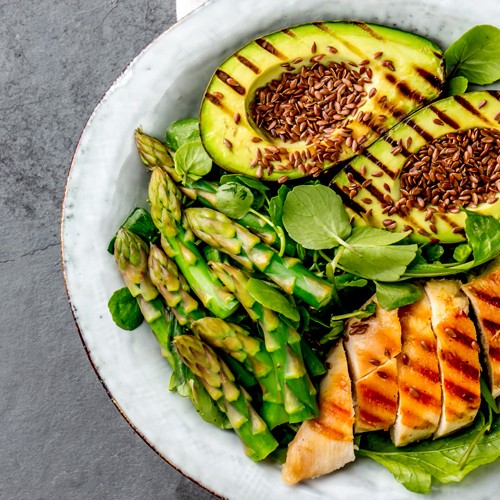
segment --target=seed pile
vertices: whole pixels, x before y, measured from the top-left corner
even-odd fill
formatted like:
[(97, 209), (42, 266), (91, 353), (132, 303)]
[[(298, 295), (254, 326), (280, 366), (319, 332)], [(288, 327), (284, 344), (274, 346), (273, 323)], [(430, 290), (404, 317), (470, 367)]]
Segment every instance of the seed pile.
[(256, 92), (255, 98), (250, 107), (252, 116), (257, 126), (265, 130), (273, 137), (292, 143), (302, 140), (309, 144), (318, 136), (332, 132), (348, 116), (354, 114), (367, 94), (364, 89), (364, 73), (350, 68), (345, 64), (330, 62), (327, 66), (315, 61), (311, 66), (303, 66), (298, 73), (288, 71), (281, 74), (281, 79), (273, 80)]
[(433, 205), (441, 212), (458, 212), (459, 206), (473, 208), (482, 202), (493, 203), (497, 200), (496, 194), (500, 192), (500, 131), (493, 129), (484, 129), (474, 128), (466, 131), (449, 133), (425, 145), (408, 159), (400, 175), (401, 198), (394, 204), (397, 211), (404, 213), (415, 206), (423, 210), (427, 205)]

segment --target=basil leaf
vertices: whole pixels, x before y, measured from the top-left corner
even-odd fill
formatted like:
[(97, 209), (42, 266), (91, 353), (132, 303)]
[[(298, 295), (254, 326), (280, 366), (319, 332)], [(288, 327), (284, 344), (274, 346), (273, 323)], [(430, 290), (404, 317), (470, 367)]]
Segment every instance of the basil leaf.
[(283, 222), (286, 229), (292, 239), (301, 244), (304, 248), (317, 250), (333, 248), (344, 242), (351, 232), (349, 217), (344, 207), (341, 199), (331, 188), (319, 185), (303, 185), (295, 187), (287, 196), (283, 208)]
[(130, 331), (136, 329), (143, 321), (143, 316), (136, 299), (131, 293), (127, 287), (124, 287), (114, 292), (108, 302), (108, 308), (111, 314), (112, 318), (116, 325), (124, 330)]
[(475, 266), (482, 264), (495, 257), (500, 253), (500, 221), (491, 216), (482, 215), (466, 210), (467, 216), (465, 222), (465, 231), (468, 243), (472, 250)]
[(457, 76), (450, 79), (448, 83), (448, 88), (447, 92), (449, 96), (458, 95), (465, 93), (468, 87), (468, 81), (466, 77), (461, 76)]
[(460, 469), (460, 461), (484, 426), (484, 417), (476, 419), (475, 425), (456, 434), (435, 440), (426, 440), (419, 443), (400, 448), (395, 447), (385, 433), (370, 433), (366, 435), (357, 454), (371, 458), (388, 468), (398, 481), (411, 491), (419, 493), (429, 493), (432, 478), (445, 483), (461, 481), (466, 475), (478, 467), (492, 462), (500, 458), (500, 419), (498, 415), (492, 424), (490, 432), (484, 433), (477, 441), (464, 466)]
[(175, 169), (178, 175), (182, 177), (184, 184), (188, 181), (196, 181), (205, 175), (209, 173), (212, 167), (212, 160), (206, 152), (200, 140), (197, 141), (187, 142), (180, 147), (176, 152), (174, 156)]
[(457, 76), (463, 76), (471, 83), (482, 85), (492, 84), (500, 78), (500, 29), (490, 25), (478, 25), (469, 30), (463, 35), (446, 50), (444, 54), (449, 75), (450, 69), (454, 68), (453, 74)]
[(189, 118), (176, 121), (170, 125), (166, 132), (165, 145), (170, 149), (175, 152), (185, 143), (200, 140), (199, 123), (196, 118)]
[(216, 195), (216, 208), (229, 217), (235, 219), (239, 219), (245, 216), (249, 211), (254, 200), (253, 195), (249, 188), (237, 183), (231, 182), (219, 186)]
[(247, 288), (249, 293), (254, 299), (265, 307), (281, 314), (292, 321), (300, 321), (300, 316), (299, 311), (274, 287), (260, 280), (252, 278), (247, 282)]
[(381, 307), (386, 310), (393, 310), (413, 303), (419, 300), (423, 293), (422, 287), (409, 283), (384, 283), (376, 282), (376, 294), (377, 300)]

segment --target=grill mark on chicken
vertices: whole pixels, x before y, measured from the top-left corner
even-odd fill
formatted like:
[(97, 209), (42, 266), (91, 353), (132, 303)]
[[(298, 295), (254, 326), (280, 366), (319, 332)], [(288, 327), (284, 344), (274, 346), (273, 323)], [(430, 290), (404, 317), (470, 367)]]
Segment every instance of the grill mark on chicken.
[[(465, 402), (469, 405), (474, 406), (478, 402), (479, 396), (460, 385), (455, 383), (448, 379), (444, 381), (444, 386), (446, 390), (457, 398)], [(450, 411), (451, 407), (447, 407), (447, 411)]]
[[(485, 292), (485, 291), (477, 289), (477, 288), (470, 287), (470, 291), (480, 300), (489, 304), (495, 307), (500, 308), (500, 297), (492, 296)], [(500, 329), (500, 324), (499, 327)]]
[(451, 351), (445, 351), (445, 362), (450, 366), (458, 371), (466, 377), (476, 382), (479, 378), (480, 374), (479, 370), (475, 367), (471, 365), (466, 361), (461, 358)]
[(471, 344), (475, 339), (471, 338), (466, 334), (455, 328), (450, 324), (442, 323), (439, 328), (442, 330), (441, 335), (448, 335), (456, 342), (469, 348), (471, 348)]
[[(369, 387), (363, 386), (360, 388), (358, 388), (359, 393), (358, 397), (362, 397), (363, 400), (367, 400), (374, 405), (380, 406), (389, 411), (396, 411), (397, 407), (397, 402), (387, 397), (382, 393)], [(360, 414), (363, 413), (361, 409)]]

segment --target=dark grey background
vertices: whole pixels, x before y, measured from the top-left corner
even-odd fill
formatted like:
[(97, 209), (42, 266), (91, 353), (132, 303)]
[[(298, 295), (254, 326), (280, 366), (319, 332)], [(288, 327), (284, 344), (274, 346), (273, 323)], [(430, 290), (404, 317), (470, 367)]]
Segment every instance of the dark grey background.
[(0, 0), (0, 499), (209, 499), (214, 497), (184, 477), (155, 454), (130, 427), (109, 399), (94, 372), (82, 345), (69, 308), (61, 267), (59, 225), (65, 183), (73, 152), (84, 125), (98, 101), (130, 61), (159, 34), (175, 22), (175, 0)]

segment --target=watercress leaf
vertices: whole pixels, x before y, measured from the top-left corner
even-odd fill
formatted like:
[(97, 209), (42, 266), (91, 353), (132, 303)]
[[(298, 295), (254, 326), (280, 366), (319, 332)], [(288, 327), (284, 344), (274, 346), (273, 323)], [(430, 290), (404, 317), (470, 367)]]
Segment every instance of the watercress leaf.
[(247, 284), (247, 288), (250, 295), (258, 302), (269, 309), (270, 309), (281, 314), (285, 317), (293, 321), (300, 321), (300, 316), (299, 311), (290, 303), (288, 299), (272, 286), (258, 279), (251, 278)]
[(368, 304), (362, 309), (352, 311), (344, 314), (331, 316), (330, 324), (332, 327), (334, 323), (340, 320), (343, 320), (355, 317), (361, 319), (366, 318), (371, 316), (375, 313), (376, 309), (376, 303), (372, 301)]
[(344, 321), (339, 320), (337, 321), (333, 321), (331, 324), (332, 327), (330, 331), (319, 340), (320, 344), (326, 344), (326, 343), (338, 340), (342, 335), (344, 331)]
[(396, 281), (401, 277), (416, 254), (418, 247), (416, 244), (406, 245), (396, 245), (388, 246), (370, 245), (353, 245), (352, 249), (346, 248), (339, 249), (343, 252), (339, 260), (339, 267), (346, 271), (366, 279), (389, 282)]
[(479, 214), (471, 211), (466, 211), (467, 215), (465, 222), (465, 231), (468, 243), (472, 250), (474, 261), (474, 265), (479, 265), (486, 262), (500, 254), (500, 221), (493, 217)]
[(256, 179), (242, 175), (236, 174), (227, 174), (220, 177), (220, 184), (225, 184), (230, 182), (234, 182), (245, 185), (251, 189), (265, 194), (269, 189), (267, 186), (260, 181)]
[(472, 249), (471, 248), (468, 244), (464, 243), (459, 245), (455, 248), (453, 253), (453, 257), (458, 263), (462, 263), (466, 261), (472, 253)]
[(450, 79), (448, 83), (448, 90), (447, 92), (450, 96), (463, 94), (467, 90), (468, 86), (468, 79), (463, 76), (457, 76)]
[(216, 208), (221, 212), (234, 219), (239, 219), (245, 216), (249, 211), (254, 199), (253, 195), (250, 189), (241, 184), (231, 182), (219, 186), (216, 195)]
[(347, 240), (350, 245), (367, 245), (384, 246), (396, 243), (407, 237), (410, 233), (409, 231), (405, 232), (391, 232), (387, 230), (365, 226), (361, 226), (353, 229), (351, 234)]
[[(461, 459), (468, 451), (471, 444), (483, 427), (485, 421), (481, 414), (473, 426), (453, 435), (435, 440), (427, 440), (401, 448), (396, 448), (391, 442), (389, 437), (383, 433), (368, 433), (358, 454), (364, 456), (369, 456), (388, 468), (394, 475), (400, 466), (419, 474), (423, 471), (439, 481), (444, 483), (461, 481), (467, 474), (478, 467), (492, 462), (500, 458), (500, 416), (496, 416), (489, 432), (483, 434), (471, 451), (465, 464), (460, 464)], [(402, 483), (413, 491), (414, 482)]]
[(490, 25), (478, 25), (469, 30), (450, 46), (444, 53), (448, 72), (454, 67), (454, 75), (466, 77), (470, 83), (485, 85), (493, 83), (500, 78), (500, 29)]
[(432, 245), (427, 245), (422, 249), (422, 253), (426, 261), (431, 263), (436, 262), (440, 260), (444, 253), (444, 247), (439, 244), (430, 244)]
[(286, 185), (282, 185), (279, 189), (277, 195), (271, 198), (269, 204), (269, 214), (272, 221), (275, 225), (282, 226), (283, 224), (282, 220), (284, 203), (288, 193), (291, 191)]
[(319, 185), (301, 185), (296, 187), (287, 195), (283, 209), (283, 221), (285, 228), (292, 239), (301, 244), (304, 248), (317, 250), (333, 248), (342, 243), (352, 233), (348, 215), (339, 196), (329, 187)]
[(143, 316), (136, 299), (132, 295), (128, 288), (124, 287), (114, 292), (108, 302), (108, 307), (111, 314), (112, 318), (116, 325), (125, 330), (134, 330), (143, 322)]
[(367, 280), (359, 277), (350, 273), (342, 273), (334, 277), (334, 283), (335, 287), (338, 291), (350, 287), (362, 288), (369, 284)]
[(212, 167), (212, 160), (206, 152), (200, 140), (196, 141), (186, 142), (176, 151), (174, 157), (175, 169), (178, 175), (182, 177), (184, 184), (187, 180), (196, 181), (205, 175), (209, 173)]
[(325, 374), (327, 370), (324, 364), (315, 353), (307, 342), (302, 338), (300, 343), (302, 351), (305, 366), (310, 376), (315, 377)]
[(376, 292), (377, 300), (381, 307), (386, 310), (391, 310), (411, 304), (417, 301), (421, 298), (423, 291), (421, 287), (410, 283), (406, 283), (402, 282), (398, 283), (386, 283), (376, 282)]
[(165, 143), (168, 148), (175, 152), (185, 143), (200, 140), (199, 123), (196, 118), (186, 118), (188, 119), (183, 119), (173, 122), (166, 131), (166, 136)]

